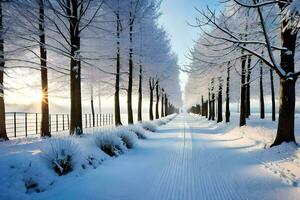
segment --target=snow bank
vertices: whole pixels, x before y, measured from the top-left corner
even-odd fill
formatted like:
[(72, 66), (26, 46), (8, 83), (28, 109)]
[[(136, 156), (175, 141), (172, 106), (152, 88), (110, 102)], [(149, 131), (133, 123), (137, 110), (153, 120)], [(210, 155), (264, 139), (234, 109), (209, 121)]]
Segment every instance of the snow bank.
[[(217, 123), (214, 121), (207, 121), (205, 118), (193, 115), (193, 117), (202, 123), (208, 124), (208, 131), (214, 139), (226, 147), (235, 149), (253, 156), (262, 167), (280, 178), (285, 183), (293, 187), (300, 187), (300, 151), (299, 146), (294, 143), (286, 143), (270, 148), (270, 146), (273, 142), (275, 140), (277, 127), (277, 122), (273, 122), (269, 114), (267, 114), (267, 119), (259, 119), (259, 115), (254, 113), (247, 121), (247, 125), (243, 127), (239, 127), (239, 117), (237, 113), (232, 113), (231, 119), (231, 123)], [(295, 120), (295, 131), (296, 141), (300, 141), (300, 126), (299, 117), (297, 116)]]
[(147, 139), (147, 134), (148, 136), (149, 132), (141, 126), (141, 124), (137, 125), (129, 125), (124, 128), (126, 128), (130, 131), (134, 133), (135, 133), (139, 140), (140, 139)]
[[(65, 179), (74, 178), (83, 174), (89, 169), (94, 169), (100, 166), (106, 160), (111, 158), (111, 156), (117, 156), (136, 146), (137, 139), (146, 139), (150, 133), (145, 130), (139, 125), (132, 125), (127, 127), (96, 129), (80, 137), (62, 136), (58, 134), (49, 139), (31, 138), (16, 139), (10, 141), (2, 142), (0, 146), (0, 181), (3, 183), (0, 189), (0, 199), (28, 199), (27, 193), (31, 193), (42, 192), (58, 185), (62, 184)], [(60, 178), (63, 174), (65, 178)]]
[(158, 130), (158, 126), (166, 125), (169, 122), (174, 119), (177, 115), (178, 114), (171, 114), (173, 115), (169, 115), (163, 118), (158, 119), (150, 122), (150, 121), (145, 122), (141, 123), (141, 125), (144, 129), (148, 131), (155, 132)]

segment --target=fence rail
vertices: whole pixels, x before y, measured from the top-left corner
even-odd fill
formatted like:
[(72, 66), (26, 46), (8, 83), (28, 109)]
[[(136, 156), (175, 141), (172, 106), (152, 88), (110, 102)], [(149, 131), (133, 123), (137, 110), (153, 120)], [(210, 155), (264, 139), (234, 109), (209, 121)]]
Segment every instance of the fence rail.
[[(32, 135), (40, 134), (41, 120), (41, 114), (37, 113), (13, 112), (6, 112), (6, 128), (8, 137), (26, 137)], [(113, 114), (106, 113), (104, 114), (95, 114), (95, 120), (94, 124), (92, 114), (84, 114), (82, 117), (83, 128), (87, 128), (107, 126), (113, 125), (114, 121), (113, 118)], [(65, 131), (69, 130), (70, 124), (70, 114), (49, 114), (49, 129), (51, 133), (56, 132)]]

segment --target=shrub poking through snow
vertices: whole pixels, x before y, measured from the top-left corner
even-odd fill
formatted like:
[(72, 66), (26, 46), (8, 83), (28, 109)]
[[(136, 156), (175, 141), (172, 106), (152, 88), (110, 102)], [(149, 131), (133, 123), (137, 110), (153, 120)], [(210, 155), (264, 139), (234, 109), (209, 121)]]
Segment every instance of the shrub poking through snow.
[(168, 123), (168, 120), (166, 119), (159, 119), (161, 120), (157, 120), (154, 122), (157, 126), (161, 126), (164, 125)]
[(24, 170), (24, 178), (23, 176), (24, 185), (26, 189), (26, 193), (31, 193), (36, 192), (38, 193), (43, 191), (43, 190), (38, 183), (36, 179), (37, 179), (37, 176), (33, 173), (32, 164), (30, 160), (29, 166)]
[(59, 176), (65, 175), (73, 170), (75, 163), (75, 156), (78, 156), (79, 152), (79, 149), (76, 143), (69, 139), (64, 139), (59, 138), (55, 139), (49, 139), (49, 144), (48, 148), (42, 150), (46, 159), (49, 161), (51, 166), (54, 170)]
[(132, 149), (134, 146), (137, 140), (137, 135), (133, 132), (125, 129), (121, 130), (120, 128), (117, 133), (118, 135), (121, 139), (125, 145), (128, 149)]
[(107, 154), (112, 157), (117, 156), (123, 152), (125, 148), (121, 139), (116, 134), (112, 133), (99, 133), (94, 136), (96, 138), (94, 139), (96, 144), (101, 150)]
[(144, 129), (139, 125), (130, 125), (126, 127), (128, 130), (134, 133), (135, 133), (139, 140), (140, 139), (147, 139), (146, 133), (145, 129)]
[(152, 132), (156, 132), (157, 131), (157, 127), (154, 123), (148, 122), (143, 122), (141, 125), (144, 129)]
[[(86, 159), (89, 166), (91, 166), (95, 169), (105, 160), (101, 159), (99, 161), (98, 157), (97, 159), (95, 155), (91, 154), (92, 155), (88, 155)], [(85, 166), (82, 167), (85, 168)]]

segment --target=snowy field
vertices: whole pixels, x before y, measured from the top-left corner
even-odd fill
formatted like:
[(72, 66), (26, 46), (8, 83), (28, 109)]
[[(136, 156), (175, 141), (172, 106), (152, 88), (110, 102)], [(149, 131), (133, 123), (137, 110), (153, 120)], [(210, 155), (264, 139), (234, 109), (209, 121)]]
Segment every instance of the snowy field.
[[(0, 199), (50, 199), (63, 200), (68, 199), (141, 200), (155, 200), (176, 199), (180, 200), (215, 199), (299, 199), (300, 193), (300, 152), (298, 146), (291, 144), (286, 144), (270, 149), (268, 147), (274, 139), (276, 124), (267, 119), (263, 121), (258, 119), (255, 115), (250, 118), (248, 127), (237, 128), (238, 116), (233, 113), (232, 124), (217, 124), (195, 115), (181, 114), (167, 124), (159, 127), (158, 132), (154, 133), (147, 132), (147, 140), (139, 140), (134, 148), (115, 158), (110, 157), (96, 147), (89, 136), (74, 139), (79, 146), (82, 155), (92, 154), (100, 161), (98, 166), (84, 168), (76, 167), (72, 172), (64, 176), (58, 176), (46, 163), (42, 155), (41, 149), (47, 144), (47, 140), (35, 139), (14, 140), (0, 145), (0, 180), (2, 184), (0, 191)], [(26, 191), (25, 183), (32, 179), (37, 182), (41, 190), (38, 194), (36, 191)], [(296, 129), (297, 141), (300, 141), (300, 118), (296, 118)]]

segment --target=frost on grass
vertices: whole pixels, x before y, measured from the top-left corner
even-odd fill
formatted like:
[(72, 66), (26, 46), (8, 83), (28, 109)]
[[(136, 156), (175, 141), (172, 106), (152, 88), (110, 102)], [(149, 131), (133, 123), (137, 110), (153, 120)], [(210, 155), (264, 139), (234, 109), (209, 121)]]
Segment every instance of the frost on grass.
[(158, 128), (157, 127), (154, 123), (148, 122), (143, 122), (141, 125), (145, 130), (153, 132), (156, 132)]
[(124, 129), (119, 129), (118, 131), (117, 129), (117, 134), (121, 139), (125, 145), (128, 149), (132, 149), (136, 143), (137, 141), (137, 135), (132, 131)]
[(122, 140), (114, 133), (99, 133), (94, 136), (94, 138), (95, 144), (104, 152), (110, 156), (113, 157), (115, 157), (124, 152), (125, 148)]
[(134, 133), (135, 133), (139, 140), (140, 139), (147, 139), (147, 134), (144, 128), (143, 128), (139, 125), (130, 125), (126, 127), (128, 130)]
[(79, 151), (78, 145), (73, 141), (71, 139), (55, 138), (54, 139), (50, 139), (48, 140), (48, 144), (46, 148), (42, 149), (42, 154), (44, 158), (48, 161), (51, 168), (60, 176), (65, 175), (73, 170), (78, 159)]

